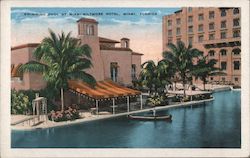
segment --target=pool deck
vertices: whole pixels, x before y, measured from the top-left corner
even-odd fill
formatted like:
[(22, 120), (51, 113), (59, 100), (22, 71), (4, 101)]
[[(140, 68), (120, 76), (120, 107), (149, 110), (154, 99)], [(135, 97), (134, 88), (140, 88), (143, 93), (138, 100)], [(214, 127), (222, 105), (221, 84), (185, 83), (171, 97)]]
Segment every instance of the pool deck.
[[(36, 126), (30, 126), (24, 123), (24, 124), (17, 126), (19, 125), (11, 126), (12, 131), (13, 130), (23, 130), (27, 131), (31, 130), (42, 129), (57, 127), (64, 126), (72, 125), (81, 123), (105, 119), (117, 117), (124, 116), (137, 113), (146, 112), (147, 112), (154, 109), (152, 106), (152, 108), (143, 109), (135, 111), (121, 113), (117, 114), (113, 114), (103, 113), (103, 115), (91, 115), (89, 112), (81, 113), (81, 116), (85, 116), (82, 118), (71, 121), (55, 122), (48, 120), (43, 123), (39, 124)], [(211, 99), (197, 101), (183, 102), (173, 104), (164, 106), (159, 106), (155, 108), (156, 110), (160, 110), (172, 108), (177, 107), (182, 107), (187, 106), (200, 104), (212, 101), (215, 99), (213, 98), (209, 98)], [(23, 118), (28, 116), (23, 115), (21, 116), (11, 116), (12, 118), (16, 117), (17, 118)], [(13, 120), (12, 123), (14, 122)]]

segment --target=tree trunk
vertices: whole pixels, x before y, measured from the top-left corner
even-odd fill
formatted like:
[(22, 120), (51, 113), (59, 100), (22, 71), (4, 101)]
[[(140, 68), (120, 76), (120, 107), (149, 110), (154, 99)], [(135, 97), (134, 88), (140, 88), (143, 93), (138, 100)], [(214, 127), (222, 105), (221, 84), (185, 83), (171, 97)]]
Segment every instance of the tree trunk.
[(203, 82), (204, 92), (206, 89), (205, 88), (205, 84), (207, 83)]
[(183, 81), (183, 88), (184, 92), (183, 97), (185, 98), (186, 97), (186, 93), (185, 84)]
[(64, 109), (64, 92), (62, 87), (61, 89), (61, 111), (65, 110)]

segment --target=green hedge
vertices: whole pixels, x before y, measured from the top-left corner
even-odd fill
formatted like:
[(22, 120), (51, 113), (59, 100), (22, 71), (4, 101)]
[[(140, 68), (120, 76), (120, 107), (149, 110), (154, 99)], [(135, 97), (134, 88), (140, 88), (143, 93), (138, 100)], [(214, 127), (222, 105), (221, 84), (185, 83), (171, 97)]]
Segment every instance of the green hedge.
[(23, 93), (22, 92), (18, 92), (14, 90), (12, 90), (11, 93), (11, 114), (25, 114), (29, 112), (29, 107), (31, 106), (29, 101), (29, 97)]

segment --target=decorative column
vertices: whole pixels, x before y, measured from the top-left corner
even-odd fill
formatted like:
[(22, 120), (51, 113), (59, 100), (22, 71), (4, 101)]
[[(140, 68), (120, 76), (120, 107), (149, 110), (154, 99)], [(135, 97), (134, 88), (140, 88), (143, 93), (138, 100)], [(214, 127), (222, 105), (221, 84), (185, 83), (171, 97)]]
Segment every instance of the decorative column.
[(141, 110), (143, 108), (142, 105), (143, 107), (142, 100), (142, 93), (140, 96), (140, 106)]
[(115, 114), (115, 98), (113, 98), (113, 114)]
[(129, 112), (129, 96), (127, 96), (127, 112)]
[(99, 115), (98, 106), (98, 100), (96, 100), (96, 109), (97, 115)]

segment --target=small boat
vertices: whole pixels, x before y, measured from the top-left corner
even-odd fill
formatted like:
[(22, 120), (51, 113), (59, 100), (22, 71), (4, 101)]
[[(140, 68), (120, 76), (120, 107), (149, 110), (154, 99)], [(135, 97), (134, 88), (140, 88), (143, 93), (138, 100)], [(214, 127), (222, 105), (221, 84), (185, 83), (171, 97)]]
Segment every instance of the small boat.
[(172, 115), (162, 115), (164, 116), (156, 115), (157, 116), (150, 115), (146, 116), (142, 116), (136, 115), (138, 116), (134, 115), (128, 115), (128, 117), (132, 119), (145, 120), (172, 120)]

